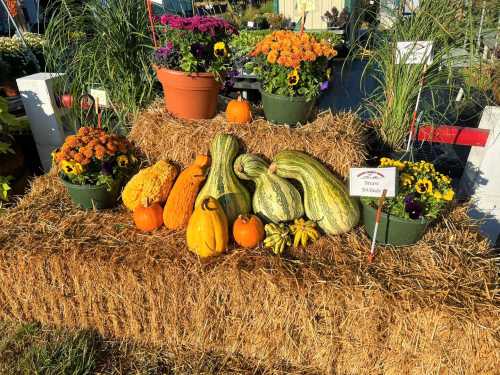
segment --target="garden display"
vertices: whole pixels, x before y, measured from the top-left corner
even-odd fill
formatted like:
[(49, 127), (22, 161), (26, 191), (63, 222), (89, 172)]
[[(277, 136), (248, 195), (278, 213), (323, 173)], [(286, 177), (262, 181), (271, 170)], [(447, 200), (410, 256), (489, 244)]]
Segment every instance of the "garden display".
[(109, 208), (115, 206), (120, 193), (121, 187), (135, 167), (137, 162), (133, 145), (123, 137), (107, 133), (103, 130), (89, 127), (81, 127), (75, 135), (71, 135), (66, 138), (64, 144), (57, 150), (53, 152), (53, 163), (62, 182), (66, 187), (74, 203), (83, 208), (89, 209), (94, 208), (98, 209)]
[(305, 124), (309, 118), (315, 105), (316, 100), (321, 91), (328, 87), (329, 80), (328, 60), (338, 54), (326, 40), (317, 40), (314, 35), (306, 33), (298, 33), (291, 31), (276, 31), (262, 38), (250, 55), (255, 58), (254, 67), (254, 73), (260, 78), (262, 86), (261, 93), (266, 118), (271, 122), (292, 125)]
[(176, 117), (188, 119), (207, 119), (215, 116), (217, 107), (217, 98), (224, 75), (230, 66), (228, 39), (237, 32), (236, 28), (225, 20), (206, 16), (197, 16), (186, 18), (173, 15), (164, 15), (159, 18), (159, 23), (155, 26), (160, 37), (160, 46), (154, 52), (154, 62), (158, 78), (163, 86), (166, 109)]
[[(385, 199), (379, 230), (375, 241), (386, 244), (399, 245), (407, 245), (415, 243), (423, 236), (427, 227), (431, 221), (436, 219), (443, 210), (448, 206), (454, 198), (455, 193), (451, 185), (451, 178), (437, 171), (433, 164), (424, 161), (416, 162), (396, 160), (384, 157), (380, 161), (380, 167), (396, 167), (399, 172), (399, 190), (395, 198)], [(377, 198), (362, 198), (363, 212), (363, 220), (368, 234), (372, 237), (375, 221)]]
[[(169, 355), (154, 365), (166, 371), (230, 373), (399, 374), (445, 372), (479, 374), (497, 373), (500, 308), (498, 257), (469, 214), (470, 203), (456, 200), (451, 175), (425, 152), (435, 144), (418, 144), (421, 130), (442, 122), (428, 104), (438, 97), (435, 85), (457, 72), (443, 64), (443, 54), (462, 19), (442, 2), (431, 18), (429, 13), (396, 18), (386, 31), (368, 30), (376, 41), (371, 60), (379, 85), (361, 111), (333, 112), (317, 100), (331, 83), (330, 66), (337, 52), (325, 33), (303, 30), (316, 2), (302, 0), (302, 32), (279, 30), (285, 18), (275, 14), (272, 31), (239, 33), (230, 21), (210, 16), (181, 17), (174, 14), (154, 17), (151, 0), (146, 2), (148, 13), (131, 0), (90, 1), (54, 10), (48, 30), (48, 63), (68, 75), (55, 90), (74, 130), (54, 152), (51, 172), (34, 178), (26, 194), (0, 214), (0, 319), (95, 331), (105, 338), (125, 339), (133, 346), (136, 341)], [(395, 63), (393, 47), (401, 38), (427, 35), (436, 42), (435, 60), (426, 67)], [(93, 108), (76, 108), (74, 99), (87, 90), (87, 84), (110, 93), (109, 107), (98, 106), (96, 129), (81, 119), (93, 116)], [(254, 72), (260, 79), (263, 116), (256, 98), (227, 88), (226, 83), (241, 70)], [(340, 16), (333, 10), (324, 16), (329, 27), (344, 27), (347, 10)], [(10, 136), (0, 133), (0, 159), (11, 152)], [(0, 173), (0, 201), (10, 192), (11, 178)], [(201, 366), (177, 367), (178, 358), (204, 358)], [(11, 126), (1, 107), (1, 132)], [(367, 258), (374, 242), (380, 243), (376, 257)], [(155, 70), (164, 91), (161, 95), (152, 78)], [(351, 174), (351, 193), (347, 187), (349, 172), (355, 168), (366, 171)], [(372, 197), (353, 197), (354, 191), (374, 193)], [(379, 177), (384, 189), (375, 190), (373, 181)], [(98, 48), (109, 37), (109, 52)], [(235, 21), (244, 12), (223, 15)], [(425, 0), (419, 9), (432, 9)], [(112, 362), (95, 371), (106, 372)], [(228, 106), (217, 107), (218, 98)]]

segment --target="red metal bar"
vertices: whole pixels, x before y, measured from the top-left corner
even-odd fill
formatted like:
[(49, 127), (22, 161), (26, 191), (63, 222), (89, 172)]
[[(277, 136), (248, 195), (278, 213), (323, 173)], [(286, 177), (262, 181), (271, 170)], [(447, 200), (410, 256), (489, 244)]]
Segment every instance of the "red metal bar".
[(446, 125), (432, 126), (434, 125), (424, 125), (419, 128), (417, 135), (417, 141), (430, 142), (450, 144), (470, 146), (484, 147), (487, 142), (489, 134), (489, 130), (485, 129), (471, 128)]

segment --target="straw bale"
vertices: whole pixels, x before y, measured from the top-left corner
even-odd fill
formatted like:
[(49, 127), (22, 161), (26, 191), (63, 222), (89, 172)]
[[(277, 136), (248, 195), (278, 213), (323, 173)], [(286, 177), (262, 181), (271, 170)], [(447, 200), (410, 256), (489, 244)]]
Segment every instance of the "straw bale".
[(496, 281), (498, 272), (485, 241), (465, 214), (466, 207), (458, 207), (431, 228), (418, 245), (402, 248), (383, 247), (372, 266), (365, 261), (370, 242), (361, 228), (341, 236), (325, 237), (305, 251), (293, 251), (285, 257), (277, 257), (264, 250), (231, 249), (227, 254), (203, 263), (186, 250), (183, 233), (162, 229), (149, 236), (135, 231), (129, 212), (122, 208), (97, 212), (74, 209), (57, 177), (49, 175), (36, 179), (29, 194), (0, 218), (0, 318), (42, 322), (60, 326), (94, 328), (106, 336), (131, 338), (147, 344), (159, 345), (181, 356), (189, 351), (219, 358), (240, 358), (264, 372), (350, 374), (378, 373), (395, 374), (439, 373), (494, 374), (500, 359), (499, 319), (500, 301)]
[[(322, 238), (305, 251), (292, 251), (284, 257), (278, 257), (263, 249), (251, 250), (232, 248), (222, 256), (202, 262), (186, 249), (184, 231), (172, 232), (163, 228), (151, 234), (142, 234), (135, 229), (130, 214), (122, 207), (97, 212), (77, 210), (71, 203), (62, 185), (53, 174), (34, 179), (30, 192), (13, 208), (0, 215), (0, 319), (33, 320), (59, 326), (96, 329), (105, 336), (134, 339), (142, 343), (159, 346), (179, 357), (204, 356), (222, 362), (240, 362), (260, 373), (347, 374), (407, 374), (432, 373), (495, 374), (500, 360), (500, 296), (497, 282), (498, 270), (485, 239), (478, 233), (476, 224), (467, 218), (465, 206), (455, 207), (449, 215), (435, 223), (417, 245), (401, 248), (383, 247), (372, 265), (367, 263), (369, 240), (361, 227), (343, 235)], [(237, 135), (248, 150), (271, 157), (282, 148), (302, 149), (321, 159), (340, 175), (345, 176), (348, 165), (361, 165), (365, 157), (362, 127), (352, 115), (324, 115), (304, 129), (277, 128), (259, 120), (248, 126), (227, 126), (221, 118), (198, 124), (180, 123), (169, 118), (157, 107), (141, 115), (130, 136), (151, 161), (167, 157), (183, 165), (192, 162), (195, 153), (205, 151), (212, 136), (219, 131), (228, 131)]]
[(333, 114), (329, 112), (322, 113), (312, 122), (300, 128), (294, 128), (273, 125), (260, 118), (247, 125), (235, 125), (229, 124), (224, 120), (224, 115), (220, 114), (211, 120), (191, 122), (178, 120), (165, 112), (163, 102), (155, 102), (150, 108), (139, 115), (131, 131), (129, 136), (152, 162), (161, 159), (169, 159), (179, 163), (182, 168), (191, 163), (195, 156), (200, 153), (208, 153), (210, 142), (217, 133), (223, 132), (235, 135), (246, 152), (256, 153), (271, 159), (278, 152), (284, 149), (291, 149), (304, 151), (320, 159), (334, 171), (341, 176), (346, 177), (350, 166), (359, 166), (366, 160), (366, 136), (362, 125), (358, 118), (352, 113)]

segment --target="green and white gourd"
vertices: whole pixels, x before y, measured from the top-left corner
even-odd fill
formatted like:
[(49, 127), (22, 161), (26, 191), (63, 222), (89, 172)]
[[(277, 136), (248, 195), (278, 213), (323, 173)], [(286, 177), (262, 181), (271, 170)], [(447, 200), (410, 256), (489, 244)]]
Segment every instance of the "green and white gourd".
[(212, 196), (218, 200), (225, 212), (229, 223), (232, 224), (240, 214), (244, 215), (251, 212), (251, 199), (248, 191), (236, 176), (233, 170), (233, 163), (239, 151), (239, 145), (238, 141), (234, 136), (227, 134), (219, 134), (214, 137), (210, 147), (212, 161), (208, 177), (196, 200), (195, 205), (197, 207), (201, 204), (206, 197)]
[(276, 223), (294, 220), (303, 216), (304, 210), (300, 193), (290, 182), (269, 171), (269, 165), (265, 160), (258, 156), (253, 154), (243, 154), (238, 156), (234, 164), (234, 170), (236, 174), (240, 179), (251, 180), (255, 183), (256, 187), (252, 202), (254, 213), (261, 217), (264, 221)]
[(357, 201), (350, 197), (345, 184), (337, 178), (323, 165), (317, 160), (302, 152), (286, 150), (278, 153), (275, 157), (270, 169), (275, 171), (277, 175), (281, 177), (294, 179), (300, 182), (303, 188), (304, 194), (304, 204), (306, 216), (317, 223), (320, 228), (327, 234), (338, 234), (346, 232), (353, 228), (358, 223), (360, 216), (359, 206)]

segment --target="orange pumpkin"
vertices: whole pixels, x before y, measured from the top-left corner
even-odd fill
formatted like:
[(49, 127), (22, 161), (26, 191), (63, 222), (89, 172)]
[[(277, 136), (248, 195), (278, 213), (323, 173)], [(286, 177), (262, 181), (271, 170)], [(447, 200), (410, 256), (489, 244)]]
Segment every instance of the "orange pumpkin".
[(163, 209), (159, 203), (154, 203), (150, 205), (139, 205), (134, 209), (133, 213), (133, 217), (135, 224), (137, 228), (144, 232), (150, 232), (161, 227), (163, 224)]
[(226, 109), (226, 118), (228, 122), (232, 123), (241, 124), (245, 124), (251, 122), (252, 118), (251, 108), (249, 102), (243, 99), (239, 95), (238, 99), (234, 99), (229, 102)]
[(261, 220), (257, 216), (253, 215), (248, 216), (240, 215), (235, 221), (233, 225), (233, 236), (237, 244), (243, 247), (248, 248), (253, 248), (257, 247), (260, 242), (264, 239), (265, 235), (264, 226)]

